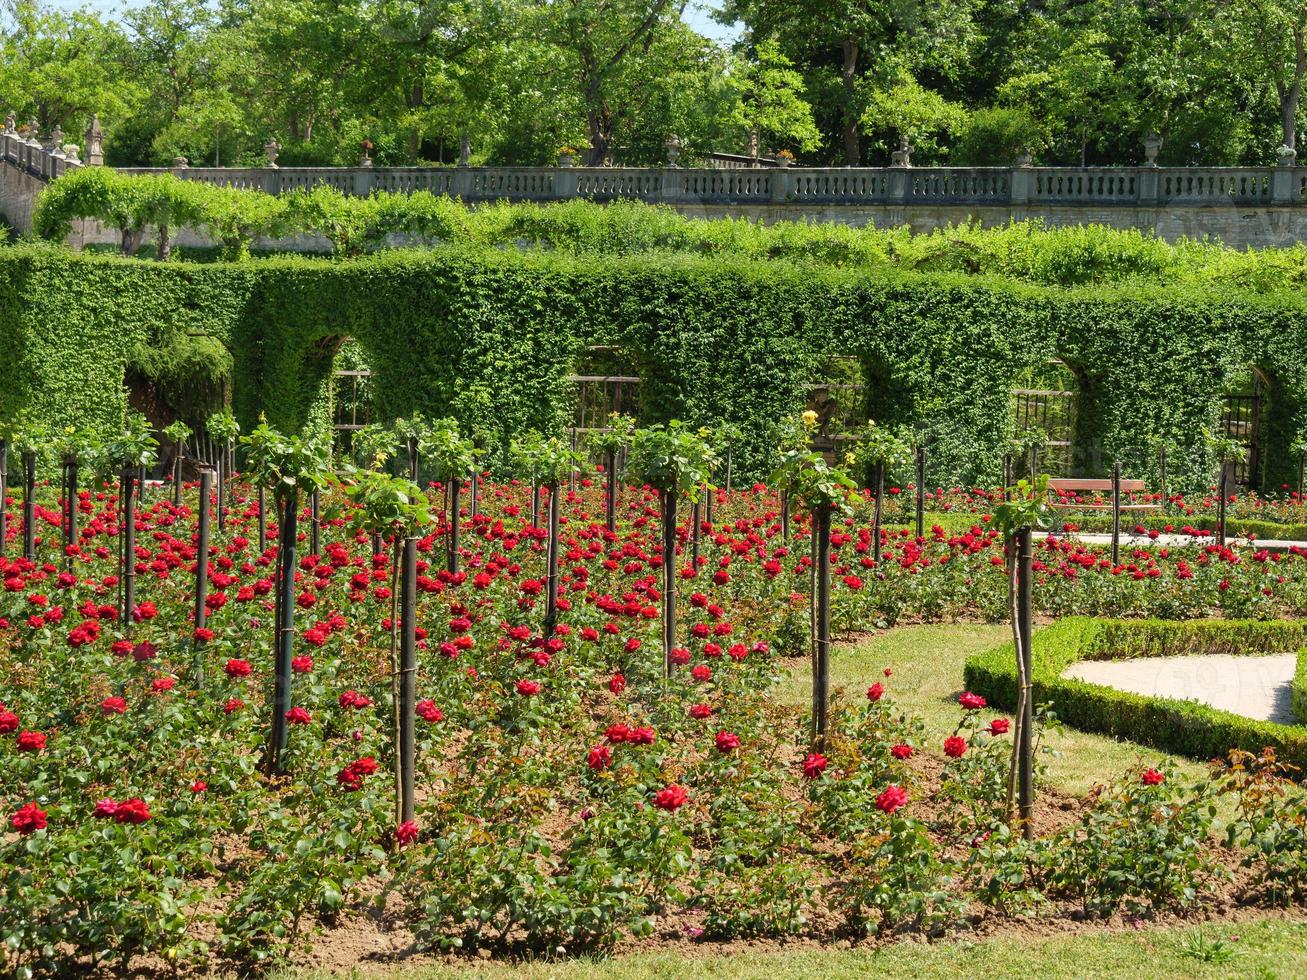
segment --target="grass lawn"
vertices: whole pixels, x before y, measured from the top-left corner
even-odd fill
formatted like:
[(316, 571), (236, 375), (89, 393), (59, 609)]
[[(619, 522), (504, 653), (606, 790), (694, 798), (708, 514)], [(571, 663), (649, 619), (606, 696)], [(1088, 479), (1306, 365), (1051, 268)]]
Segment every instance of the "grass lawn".
[[(1010, 639), (1010, 626), (963, 624), (899, 627), (858, 642), (835, 646), (831, 660), (832, 688), (847, 687), (849, 697), (858, 699), (873, 681), (884, 680), (883, 669), (888, 666), (894, 673), (886, 686), (897, 704), (923, 719), (936, 748), (957, 722), (960, 713), (956, 703), (966, 657)], [(1047, 740), (1058, 755), (1049, 762), (1049, 779), (1056, 787), (1070, 793), (1081, 793), (1118, 775), (1139, 757), (1154, 765), (1167, 757), (1164, 753), (1139, 745), (1067, 728)], [(799, 664), (776, 692), (780, 699), (806, 705), (810, 700), (811, 680), (807, 667)], [(1173, 759), (1177, 769), (1189, 776), (1199, 776), (1206, 770), (1202, 764), (1187, 759)]]
[[(358, 976), (383, 976), (391, 980), (434, 980), (447, 977), (582, 980), (641, 980), (676, 977), (757, 978), (767, 980), (877, 976), (925, 978), (1113, 978), (1130, 975), (1151, 978), (1288, 978), (1307, 975), (1307, 923), (1272, 917), (1235, 924), (1210, 923), (1199, 927), (1105, 931), (1092, 934), (1052, 936), (1008, 936), (973, 942), (958, 940), (931, 943), (905, 942), (873, 950), (809, 949), (769, 953), (742, 951), (730, 955), (638, 954), (611, 960), (457, 967), (398, 968), (374, 973), (360, 970)], [(308, 980), (328, 974), (297, 973), (294, 980)]]

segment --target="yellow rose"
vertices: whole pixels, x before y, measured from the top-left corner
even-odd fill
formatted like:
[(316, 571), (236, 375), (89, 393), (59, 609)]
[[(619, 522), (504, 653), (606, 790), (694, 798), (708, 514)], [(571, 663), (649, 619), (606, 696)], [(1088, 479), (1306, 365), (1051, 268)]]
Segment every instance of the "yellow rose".
[(815, 428), (817, 424), (818, 416), (817, 412), (814, 410), (808, 409), (802, 415), (803, 424), (809, 428)]

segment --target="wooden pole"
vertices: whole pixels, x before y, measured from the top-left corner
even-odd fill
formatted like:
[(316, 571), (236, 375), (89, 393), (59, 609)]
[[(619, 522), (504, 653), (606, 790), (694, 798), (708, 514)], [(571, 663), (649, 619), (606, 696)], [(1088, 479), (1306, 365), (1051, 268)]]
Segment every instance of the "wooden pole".
[(209, 559), (211, 518), (210, 513), (210, 499), (212, 492), (214, 471), (206, 466), (200, 470), (198, 524), (195, 583), (194, 610), (194, 630), (204, 628), (207, 624), (207, 605), (208, 579), (207, 568)]
[(691, 531), (692, 553), (692, 566), (697, 572), (699, 565), (702, 516), (702, 502), (697, 500), (692, 505), (691, 514), (692, 527)]
[(35, 466), (36, 458), (34, 452), (23, 452), (22, 457), (24, 492), (23, 519), (23, 554), (29, 560), (35, 560)]
[(135, 607), (135, 599), (136, 493), (136, 467), (129, 465), (122, 470), (122, 504), (123, 508), (122, 529), (122, 607), (120, 614), (124, 629), (129, 636), (132, 630), (132, 614)]
[(611, 533), (615, 533), (616, 522), (617, 462), (617, 452), (611, 449), (606, 453), (605, 466), (606, 485), (605, 490), (605, 513), (607, 530)]
[(311, 518), (310, 529), (310, 549), (312, 555), (320, 555), (321, 533), (320, 492), (316, 487), (310, 495), (310, 514)]
[(227, 463), (223, 446), (218, 446), (215, 453), (217, 470), (216, 474), (217, 492), (217, 521), (219, 532), (225, 530), (226, 490), (228, 480)]
[(65, 547), (67, 567), (71, 568), (73, 559), (67, 550), (78, 543), (79, 500), (78, 493), (79, 461), (74, 455), (65, 460), (65, 475), (67, 510), (67, 515), (65, 527)]
[(559, 544), (559, 513), (560, 507), (558, 482), (554, 480), (548, 484), (548, 497), (547, 519), (548, 529), (546, 558), (547, 562), (546, 589), (546, 611), (544, 627), (544, 634), (547, 638), (552, 637), (557, 623)]
[(1162, 504), (1164, 508), (1169, 504), (1169, 497), (1167, 489), (1167, 459), (1166, 448), (1164, 445), (1159, 448), (1159, 466), (1160, 488), (1162, 499)]
[(298, 510), (298, 492), (293, 490), (284, 502), (280, 517), (280, 536), (277, 570), (277, 633), (275, 653), (271, 727), (266, 766), (270, 773), (278, 775), (285, 771), (285, 754), (288, 743), (288, 729), (286, 715), (291, 708), (293, 643), (294, 637), (294, 581)]
[(449, 514), (447, 566), (449, 572), (454, 575), (459, 571), (460, 557), (460, 504), (462, 481), (457, 477), (453, 477), (448, 481), (449, 493)]
[(266, 491), (264, 486), (260, 485), (257, 489), (257, 496), (258, 518), (257, 522), (258, 550), (260, 555), (264, 554), (267, 549)]
[(675, 561), (676, 539), (677, 494), (675, 489), (662, 490), (663, 514), (663, 673), (665, 678), (670, 676), (676, 637), (676, 584)]
[(924, 537), (924, 512), (925, 490), (925, 450), (924, 445), (919, 445), (916, 450), (916, 536), (920, 538)]
[(813, 512), (815, 557), (813, 594), (815, 637), (812, 666), (813, 676), (813, 743), (816, 750), (824, 750), (828, 729), (830, 626), (830, 563), (831, 507), (823, 504)]
[(1228, 494), (1228, 483), (1229, 467), (1226, 462), (1222, 459), (1218, 483), (1219, 498), (1218, 502), (1217, 531), (1217, 544), (1223, 548), (1226, 544), (1226, 502)]
[[(577, 489), (577, 469), (574, 460), (570, 466), (569, 479), (569, 488), (570, 492), (575, 493)], [(576, 427), (572, 427), (571, 431), (570, 444), (571, 451), (574, 459), (578, 448), (578, 435)]]
[(402, 547), (401, 578), (400, 655), (398, 686), (398, 744), (397, 749), (400, 790), (399, 809), (400, 824), (414, 819), (416, 770), (415, 723), (416, 623), (417, 537), (408, 536), (404, 539)]
[(7, 505), (8, 477), (7, 473), (8, 463), (8, 445), (7, 440), (0, 439), (0, 557), (5, 556), (7, 531)]
[(1111, 492), (1112, 498), (1112, 521), (1111, 558), (1114, 568), (1120, 564), (1120, 533), (1121, 511), (1121, 470), (1119, 460), (1113, 463)]
[(877, 462), (875, 469), (875, 494), (872, 535), (873, 541), (873, 560), (879, 565), (882, 551), (881, 534), (885, 472), (885, 462)]
[(1022, 676), (1020, 681), (1026, 689), (1026, 696), (1023, 701), (1018, 736), (1019, 741), (1018, 806), (1023, 835), (1026, 840), (1033, 840), (1033, 711), (1030, 684), (1032, 673), (1033, 601), (1032, 596), (1033, 564), (1032, 531), (1028, 526), (1019, 529), (1017, 533), (1018, 552), (1017, 561), (1017, 610)]
[(787, 489), (781, 491), (780, 498), (780, 506), (781, 512), (780, 516), (782, 537), (784, 542), (788, 543), (790, 535), (790, 511), (789, 492)]

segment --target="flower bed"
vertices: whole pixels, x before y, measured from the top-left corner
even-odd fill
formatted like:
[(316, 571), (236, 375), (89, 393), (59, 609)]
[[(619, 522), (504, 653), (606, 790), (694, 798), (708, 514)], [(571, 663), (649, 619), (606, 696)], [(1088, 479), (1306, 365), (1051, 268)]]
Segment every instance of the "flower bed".
[[(9, 557), (0, 564), (0, 806), (8, 831), (0, 841), (0, 931), (5, 969), (63, 973), (95, 959), (120, 969), (144, 954), (174, 964), (254, 966), (293, 957), (307, 939), (379, 904), (417, 948), (573, 952), (635, 940), (806, 935), (829, 939), (957, 927), (971, 915), (1184, 910), (1197, 904), (1235, 859), (1203, 852), (1203, 803), (1215, 789), (1133, 772), (1097, 803), (1048, 805), (1032, 845), (1014, 838), (1005, 814), (1009, 727), (976, 697), (962, 699), (958, 726), (941, 745), (927, 744), (920, 723), (894, 707), (892, 676), (832, 708), (829, 744), (812, 752), (805, 717), (769, 697), (770, 684), (807, 645), (808, 525), (796, 516), (790, 542), (781, 534), (776, 495), (759, 486), (717, 498), (716, 526), (702, 530), (697, 566), (689, 524), (676, 529), (680, 630), (669, 679), (661, 677), (659, 511), (651, 492), (627, 487), (616, 532), (605, 530), (600, 489), (585, 480), (562, 500), (558, 623), (544, 635), (546, 531), (530, 524), (527, 488), (483, 483), (477, 518), (465, 506), (460, 572), (446, 570), (449, 528), (440, 522), (418, 541), (417, 808), (413, 823), (396, 823), (389, 630), (397, 593), (389, 548), (347, 528), (351, 504), (333, 494), (324, 501), (321, 551), (295, 562), (295, 644), (284, 778), (262, 772), (271, 719), (276, 547), (257, 550), (257, 504), (249, 486), (232, 486), (226, 524), (200, 567), (193, 488), (179, 508), (150, 494), (137, 513), (136, 602), (124, 618), (117, 607), (119, 501), (105, 489), (81, 492), (79, 539), (64, 553), (57, 507), (41, 505), (37, 561)], [(882, 563), (870, 558), (870, 531), (860, 513), (832, 533), (835, 615), (846, 628), (901, 616), (1002, 614), (1005, 581), (998, 544), (980, 523), (962, 535), (886, 533)], [(1250, 595), (1272, 612), (1300, 604), (1297, 558), (1260, 562), (1228, 549), (1188, 558), (1188, 578), (1170, 558), (1140, 553), (1136, 573), (1100, 567), (1101, 554), (1053, 541), (1041, 551), (1041, 602), (1187, 601), (1196, 614)], [(1174, 843), (1182, 862), (1140, 866), (1139, 837)], [(195, 572), (208, 578), (207, 625), (193, 622)], [(1092, 881), (1078, 870), (1087, 864), (1119, 869)], [(21, 540), (11, 520), (8, 555)]]
[[(1061, 676), (1068, 666), (1080, 660), (1229, 653), (1251, 655), (1297, 651), (1307, 644), (1307, 622), (1198, 621), (1194, 622), (1118, 621), (1073, 617), (1062, 620), (1035, 634), (1032, 679), (1036, 703), (1050, 703), (1060, 719), (1072, 726), (1138, 742), (1203, 760), (1224, 757), (1232, 747), (1255, 753), (1272, 746), (1280, 759), (1302, 768), (1307, 766), (1307, 726), (1257, 721), (1195, 702), (1140, 695)], [(1005, 707), (1016, 704), (1016, 673), (1013, 647), (1008, 644), (970, 658), (963, 673), (967, 686)]]

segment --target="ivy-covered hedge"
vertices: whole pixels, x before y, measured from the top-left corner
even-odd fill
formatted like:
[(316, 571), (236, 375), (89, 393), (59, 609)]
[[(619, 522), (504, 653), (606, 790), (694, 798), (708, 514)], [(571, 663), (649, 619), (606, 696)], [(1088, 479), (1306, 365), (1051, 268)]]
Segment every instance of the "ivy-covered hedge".
[[(610, 256), (452, 245), (420, 251), (387, 251), (345, 262), (296, 256), (227, 264), (151, 263), (26, 244), (0, 250), (0, 418), (28, 409), (57, 422), (115, 416), (125, 405), (121, 379), (142, 346), (167, 347), (182, 337), (213, 337), (231, 353), (236, 413), (248, 424), (262, 411), (277, 425), (294, 428), (308, 421), (342, 337), (356, 338), (374, 369), (378, 415), (455, 413), (468, 425), (505, 435), (527, 426), (553, 428), (569, 417), (571, 392), (565, 379), (589, 344), (620, 345), (638, 360), (652, 417), (679, 417), (697, 424), (729, 420), (747, 432), (737, 458), (744, 473), (762, 474), (771, 462), (769, 430), (775, 419), (800, 407), (825, 358), (841, 354), (862, 360), (870, 417), (915, 428), (927, 441), (932, 483), (995, 480), (1011, 426), (1009, 393), (1027, 368), (1060, 355), (1082, 378), (1078, 469), (1093, 474), (1120, 456), (1128, 474), (1154, 475), (1148, 436), (1160, 433), (1182, 448), (1172, 454), (1178, 483), (1206, 481), (1210, 465), (1202, 435), (1216, 425), (1226, 382), (1256, 362), (1272, 377), (1271, 411), (1294, 431), (1303, 424), (1307, 392), (1307, 303), (1295, 294), (1256, 295), (1188, 287), (1096, 286), (1061, 290), (982, 276), (669, 255)], [(1267, 458), (1289, 465), (1288, 454), (1272, 446)]]
[[(1280, 758), (1307, 771), (1307, 726), (1258, 721), (1190, 701), (1144, 696), (1061, 676), (1068, 666), (1080, 660), (1216, 654), (1255, 655), (1297, 651), (1307, 645), (1307, 621), (1268, 621), (1204, 620), (1179, 622), (1106, 620), (1071, 616), (1035, 633), (1032, 683), (1035, 703), (1050, 703), (1060, 719), (1076, 728), (1122, 738), (1202, 760), (1224, 757), (1232, 747), (1257, 752), (1270, 745)], [(965, 686), (1004, 708), (1014, 709), (1017, 698), (1017, 678), (1012, 643), (970, 657), (964, 669)], [(1299, 679), (1303, 678), (1303, 659), (1299, 658)]]

